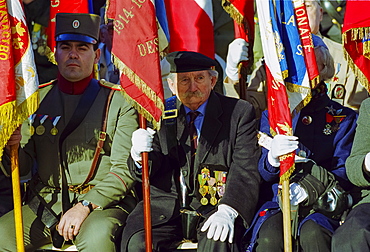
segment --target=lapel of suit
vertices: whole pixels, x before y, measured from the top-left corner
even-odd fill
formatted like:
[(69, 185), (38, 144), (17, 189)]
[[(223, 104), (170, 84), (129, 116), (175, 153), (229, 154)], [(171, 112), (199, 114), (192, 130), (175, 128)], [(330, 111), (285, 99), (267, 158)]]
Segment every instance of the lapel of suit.
[(187, 162), (188, 166), (187, 169), (190, 170), (190, 143), (189, 132), (188, 130), (186, 117), (185, 110), (183, 106), (179, 100), (177, 100), (178, 117), (177, 120), (177, 139), (184, 152), (186, 155)]
[(199, 165), (204, 162), (205, 159), (214, 143), (215, 140), (221, 128), (222, 123), (219, 119), (223, 112), (222, 108), (221, 103), (218, 96), (212, 91), (207, 105), (204, 119), (199, 140), (197, 152), (195, 159), (194, 166), (194, 173), (196, 174), (198, 173)]

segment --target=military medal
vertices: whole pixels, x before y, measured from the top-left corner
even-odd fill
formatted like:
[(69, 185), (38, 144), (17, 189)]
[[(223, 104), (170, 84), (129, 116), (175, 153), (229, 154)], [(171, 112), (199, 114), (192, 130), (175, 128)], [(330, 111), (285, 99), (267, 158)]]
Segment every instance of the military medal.
[(215, 196), (217, 192), (217, 188), (214, 186), (216, 183), (216, 179), (212, 177), (207, 181), (209, 188), (209, 194), (211, 195), (210, 202), (212, 205), (216, 205), (218, 201)]
[(200, 203), (203, 205), (207, 205), (208, 203), (208, 199), (204, 197), (200, 200)]
[(220, 201), (224, 194), (225, 193), (226, 181), (227, 172), (219, 171), (215, 171), (216, 183), (217, 193), (220, 199), (219, 199)]
[(45, 132), (45, 127), (42, 125), (40, 125), (36, 127), (36, 134), (39, 135), (43, 135)]
[[(323, 132), (325, 135), (329, 135), (333, 133), (338, 131), (340, 127), (340, 124), (346, 116), (347, 115), (340, 115), (340, 113), (344, 110), (340, 109), (337, 110), (335, 108), (334, 110), (333, 106), (329, 106), (331, 107), (325, 107), (329, 110), (328, 111), (326, 114), (326, 124), (324, 129)], [(335, 124), (333, 126), (332, 124), (333, 120)]]
[(48, 115), (43, 115), (40, 120), (40, 125), (36, 127), (36, 134), (39, 135), (43, 135), (45, 132), (45, 127), (42, 125), (48, 117)]
[(29, 121), (30, 128), (29, 129), (31, 137), (34, 133), (35, 131), (35, 130), (33, 126), (33, 123), (36, 116), (36, 114), (31, 114), (33, 115), (30, 115), (28, 119)]
[(323, 132), (325, 135), (330, 135), (332, 133), (331, 126), (330, 124), (326, 124), (324, 129)]
[(61, 117), (62, 116), (57, 116), (54, 118), (50, 118), (52, 121), (53, 127), (50, 131), (51, 134), (53, 135), (57, 135), (58, 133), (58, 128), (57, 130), (56, 126), (58, 122)]
[(205, 196), (209, 193), (208, 192), (209, 187), (205, 185), (209, 179), (210, 175), (210, 173), (209, 169), (205, 168), (204, 167), (201, 171), (201, 174), (198, 175), (198, 180), (200, 187), (198, 191), (202, 197), (202, 198), (200, 201), (200, 202), (202, 205), (206, 205), (208, 204), (208, 200)]
[(310, 116), (305, 116), (302, 118), (302, 122), (304, 125), (308, 125), (312, 123), (312, 117)]

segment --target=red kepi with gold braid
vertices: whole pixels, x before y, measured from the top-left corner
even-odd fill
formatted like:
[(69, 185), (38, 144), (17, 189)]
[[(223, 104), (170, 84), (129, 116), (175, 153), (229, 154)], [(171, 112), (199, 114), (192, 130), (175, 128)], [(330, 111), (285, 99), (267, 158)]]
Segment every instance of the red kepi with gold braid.
[(370, 1), (347, 1), (342, 31), (342, 35), (345, 55), (347, 61), (361, 83), (369, 92), (370, 88), (369, 81), (370, 83), (370, 21), (368, 11), (370, 7)]
[[(0, 38), (0, 74), (2, 77), (0, 84), (0, 158), (1, 160), (4, 148), (14, 131), (29, 115), (34, 113), (39, 105), (38, 84), (36, 69), (27, 26), (21, 0), (2, 0), (0, 3), (0, 19), (1, 23)], [(20, 183), (18, 161), (18, 146), (13, 144), (10, 148), (11, 170), (14, 208), (14, 213), (17, 251), (21, 252), (24, 251), (24, 242), (21, 203)]]
[[(156, 22), (155, 7), (152, 1), (146, 0), (111, 0), (107, 2), (108, 6), (106, 16), (113, 19), (114, 29), (112, 52), (114, 59), (114, 63), (121, 72), (120, 82), (123, 89), (123, 94), (133, 105), (140, 112), (140, 128), (146, 128), (146, 119), (152, 122), (154, 128), (159, 129), (161, 117), (164, 110), (164, 99), (163, 88), (160, 70), (158, 27)], [(148, 160), (148, 153), (142, 153), (142, 185), (143, 189), (144, 221), (146, 251), (152, 251), (151, 222), (150, 195)]]

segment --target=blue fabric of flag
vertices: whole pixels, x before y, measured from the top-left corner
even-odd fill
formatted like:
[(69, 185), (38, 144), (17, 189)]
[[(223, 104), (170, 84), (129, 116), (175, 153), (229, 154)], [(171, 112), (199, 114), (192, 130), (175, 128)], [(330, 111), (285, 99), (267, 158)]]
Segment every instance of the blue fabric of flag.
[[(274, 5), (273, 0), (270, 0), (270, 12), (272, 27), (273, 33), (274, 35), (275, 45), (277, 52), (278, 57), (281, 71), (282, 72), (284, 77), (284, 72), (287, 72), (288, 68), (287, 62), (285, 54), (285, 50), (282, 39), (281, 34), (282, 36), (281, 30), (281, 26), (280, 17), (279, 12), (280, 14), (280, 4), (278, 4)], [(274, 1), (277, 3), (280, 1)]]
[(304, 79), (306, 74), (307, 74), (305, 62), (301, 43), (298, 29), (296, 23), (293, 4), (292, 5), (292, 1), (280, 0), (276, 0), (276, 13), (275, 15), (277, 18), (276, 22), (282, 42), (284, 50), (285, 60), (281, 63), (282, 67), (281, 68), (283, 72), (285, 69), (285, 65), (287, 66), (288, 74), (284, 81), (295, 85), (302, 85)]
[(155, 4), (156, 14), (157, 19), (163, 31), (166, 36), (168, 43), (170, 40), (170, 35), (168, 25), (166, 10), (165, 5), (163, 0), (155, 0)]

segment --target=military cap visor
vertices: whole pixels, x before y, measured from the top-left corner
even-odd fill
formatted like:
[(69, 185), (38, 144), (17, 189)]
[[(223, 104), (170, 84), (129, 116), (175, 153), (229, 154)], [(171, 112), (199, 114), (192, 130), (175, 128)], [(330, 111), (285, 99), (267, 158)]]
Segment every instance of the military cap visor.
[(94, 14), (78, 13), (58, 13), (56, 16), (56, 34), (55, 39), (57, 42), (62, 41), (79, 41), (94, 44), (98, 42), (100, 23), (100, 17)]
[(176, 51), (178, 52), (174, 52), (167, 54), (166, 58), (170, 65), (170, 72), (173, 73), (191, 72), (196, 71), (209, 70), (213, 69), (216, 65), (216, 61), (200, 53), (188, 51)]

